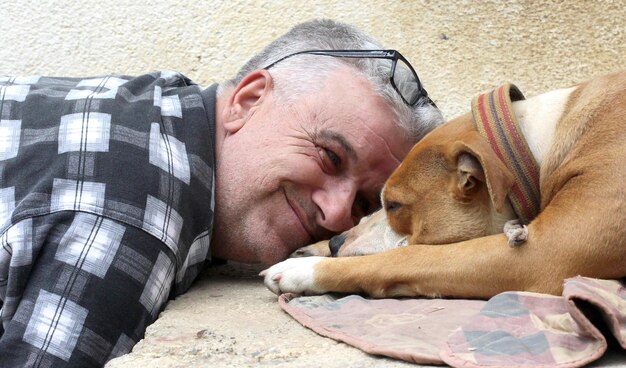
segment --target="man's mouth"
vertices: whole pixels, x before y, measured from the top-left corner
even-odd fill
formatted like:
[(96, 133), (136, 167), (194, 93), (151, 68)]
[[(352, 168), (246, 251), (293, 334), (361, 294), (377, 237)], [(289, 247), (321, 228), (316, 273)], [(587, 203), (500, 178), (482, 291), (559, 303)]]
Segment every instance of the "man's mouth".
[(307, 217), (302, 208), (297, 205), (297, 202), (292, 202), (284, 189), (283, 190), (284, 194), (287, 202), (290, 207), (296, 216), (304, 234), (306, 234), (307, 238), (305, 243), (300, 246), (312, 243), (315, 238), (314, 233), (308, 224)]

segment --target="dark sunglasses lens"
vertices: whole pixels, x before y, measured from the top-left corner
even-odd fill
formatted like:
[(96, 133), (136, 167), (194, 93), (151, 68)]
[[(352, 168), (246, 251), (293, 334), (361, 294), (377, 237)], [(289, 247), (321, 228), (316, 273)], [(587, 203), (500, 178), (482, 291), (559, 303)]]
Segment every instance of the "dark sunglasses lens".
[(422, 92), (417, 77), (403, 60), (398, 59), (394, 75), (393, 77), (394, 83), (400, 94), (409, 105), (415, 104)]

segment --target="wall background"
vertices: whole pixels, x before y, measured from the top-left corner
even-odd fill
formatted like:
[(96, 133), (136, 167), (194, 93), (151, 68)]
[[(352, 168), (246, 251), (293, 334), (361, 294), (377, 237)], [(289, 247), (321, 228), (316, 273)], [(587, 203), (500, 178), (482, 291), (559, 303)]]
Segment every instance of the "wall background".
[(528, 96), (559, 87), (564, 87), (590, 78), (626, 67), (626, 0), (559, 0), (544, 1), (522, 0), (503, 1), (455, 0), (377, 1), (372, 0), (278, 1), (260, 1), (145, 0), (140, 2), (104, 0), (61, 1), (57, 0), (21, 1), (0, 0), (0, 74), (17, 75), (34, 74), (80, 76), (114, 73), (136, 74), (159, 69), (176, 69), (202, 85), (222, 81), (232, 76), (245, 61), (266, 44), (296, 23), (314, 18), (328, 17), (350, 23), (369, 32), (387, 47), (397, 49), (411, 61), (429, 92), (448, 119), (468, 110), (471, 96), (507, 81), (515, 83)]

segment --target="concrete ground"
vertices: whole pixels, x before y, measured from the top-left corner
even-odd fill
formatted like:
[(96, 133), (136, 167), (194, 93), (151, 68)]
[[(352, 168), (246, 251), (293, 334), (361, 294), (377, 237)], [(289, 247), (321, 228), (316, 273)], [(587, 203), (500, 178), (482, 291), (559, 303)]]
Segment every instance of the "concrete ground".
[[(284, 367), (365, 368), (369, 367), (394, 368), (418, 367), (414, 364), (370, 355), (348, 345), (320, 336), (301, 325), (280, 309), (276, 296), (265, 288), (258, 274), (261, 268), (253, 266), (235, 264), (211, 268), (198, 280), (189, 292), (170, 302), (157, 321), (148, 328), (145, 339), (135, 346), (132, 353), (113, 360), (105, 368), (247, 367)], [(591, 367), (626, 367), (626, 352), (609, 354)]]
[(391, 368), (416, 367), (412, 364), (366, 354), (355, 348), (318, 335), (301, 325), (280, 309), (276, 296), (265, 288), (258, 274), (261, 268), (245, 265), (227, 265), (210, 269), (199, 279), (189, 292), (169, 303), (157, 321), (148, 328), (145, 339), (136, 345), (132, 353), (113, 360), (108, 364), (106, 368), (197, 367), (324, 367), (328, 368), (337, 367), (386, 367)]

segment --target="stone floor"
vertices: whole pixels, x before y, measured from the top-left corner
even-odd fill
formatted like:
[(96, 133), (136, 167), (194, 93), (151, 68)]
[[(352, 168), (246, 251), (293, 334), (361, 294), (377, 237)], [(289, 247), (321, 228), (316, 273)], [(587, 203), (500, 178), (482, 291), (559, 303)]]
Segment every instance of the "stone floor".
[(379, 367), (400, 368), (415, 367), (416, 365), (366, 354), (355, 348), (318, 335), (299, 324), (280, 309), (276, 296), (265, 288), (258, 274), (261, 268), (245, 265), (227, 265), (210, 269), (188, 292), (169, 304), (158, 320), (148, 328), (144, 340), (137, 344), (132, 353), (110, 361), (106, 368), (197, 367), (329, 367)]
[[(418, 367), (413, 364), (366, 354), (357, 349), (318, 335), (302, 326), (281, 310), (274, 295), (265, 288), (258, 274), (260, 268), (237, 264), (216, 267), (207, 271), (196, 283), (190, 291), (169, 304), (158, 320), (148, 328), (145, 339), (136, 345), (132, 353), (111, 361), (106, 368), (128, 368), (227, 367), (282, 367), (297, 368), (301, 367), (348, 368), (366, 367), (400, 368)], [(595, 363), (592, 367), (626, 367), (626, 353), (610, 355)]]

